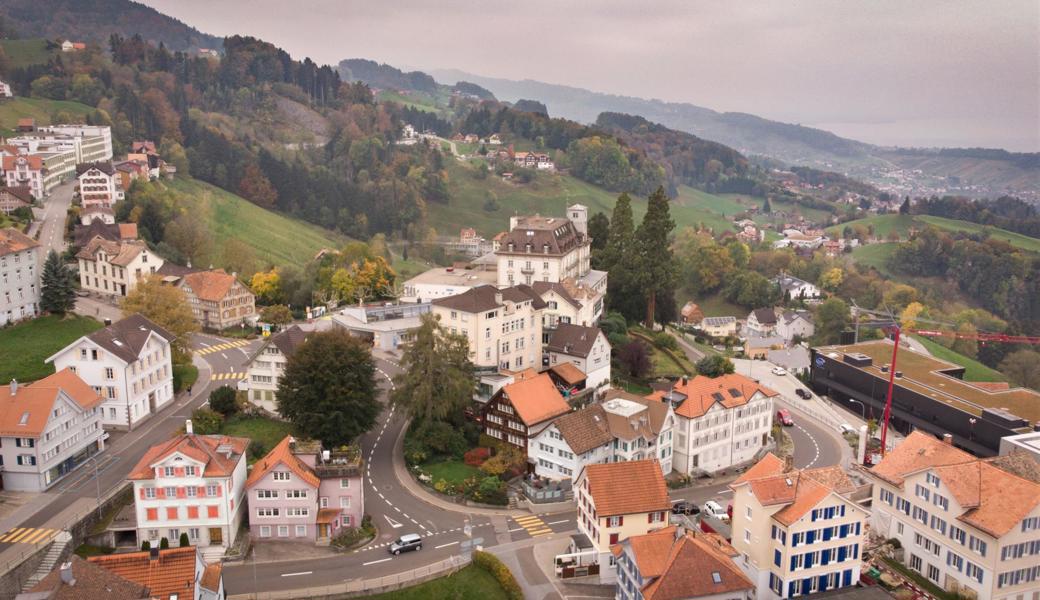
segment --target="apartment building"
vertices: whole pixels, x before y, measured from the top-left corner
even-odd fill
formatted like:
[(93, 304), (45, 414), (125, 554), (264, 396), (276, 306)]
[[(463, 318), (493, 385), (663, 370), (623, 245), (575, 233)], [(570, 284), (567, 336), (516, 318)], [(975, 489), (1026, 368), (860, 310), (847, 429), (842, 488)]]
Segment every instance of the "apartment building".
[(8, 389), (0, 393), (0, 463), (2, 467), (3, 490), (39, 492), (50, 488), (104, 448), (99, 408), (102, 402), (98, 394), (72, 371), (66, 369), (28, 385), (22, 385), (12, 380)]
[(7, 187), (28, 187), (34, 199), (41, 199), (50, 194), (51, 190), (61, 182), (64, 176), (71, 174), (74, 168), (73, 156), (72, 152), (51, 152), (42, 151), (34, 153), (26, 153), (15, 155), (4, 155), (3, 160), (3, 173)]
[(545, 351), (547, 364), (551, 367), (566, 363), (572, 364), (585, 375), (585, 387), (593, 389), (609, 385), (611, 378), (611, 347), (604, 333), (597, 327), (561, 323), (551, 332)]
[(881, 537), (898, 539), (902, 543), (904, 564), (946, 591), (981, 600), (1012, 600), (1035, 598), (1040, 594), (1040, 471), (1035, 460), (1025, 454), (1013, 454), (990, 459), (979, 459), (953, 446), (949, 437), (944, 442), (923, 431), (914, 431), (868, 472), (874, 478), (872, 527)]
[(279, 379), (285, 368), (287, 361), (307, 338), (307, 332), (295, 325), (265, 339), (261, 345), (246, 362), (247, 379), (240, 387), (246, 389), (250, 403), (275, 413), (277, 409), (276, 395)]
[(615, 600), (690, 600), (694, 599), (715, 600), (755, 600), (754, 585), (732, 561), (737, 555), (735, 549), (720, 536), (669, 526), (644, 535), (631, 537), (611, 547), (616, 563), (617, 582), (615, 590)]
[(150, 448), (132, 470), (127, 478), (133, 483), (138, 542), (149, 541), (154, 548), (165, 538), (172, 542), (179, 539), (181, 533), (187, 533), (191, 544), (200, 547), (205, 557), (222, 555), (226, 548), (234, 543), (239, 530), (245, 505), (245, 484), (247, 473), (245, 454), (250, 439), (217, 435), (195, 435), (188, 421), (187, 432)]
[(670, 404), (640, 397), (621, 390), (608, 390), (602, 401), (556, 418), (547, 426), (530, 439), (528, 447), (528, 460), (537, 476), (549, 479), (565, 479), (573, 477), (589, 464), (657, 459), (665, 476), (672, 471), (672, 430), (675, 420)]
[(125, 296), (134, 289), (138, 281), (155, 273), (163, 264), (163, 259), (149, 249), (143, 240), (130, 240), (110, 241), (99, 236), (89, 241), (85, 247), (75, 255), (79, 262), (80, 283), (82, 289), (96, 294), (112, 296)]
[(258, 317), (255, 307), (255, 297), (248, 287), (238, 281), (236, 274), (228, 274), (222, 269), (192, 272), (182, 276), (180, 286), (187, 295), (195, 317), (203, 328), (219, 331), (235, 326), (254, 324)]
[(439, 318), (440, 324), (451, 332), (463, 335), (469, 340), (470, 359), (478, 370), (520, 370), (541, 365), (542, 311), (546, 305), (530, 286), (520, 285), (500, 289), (488, 285), (472, 288), (461, 294), (433, 300), (431, 310)]
[(344, 529), (360, 526), (364, 513), (363, 462), (358, 448), (323, 451), (320, 442), (294, 439), (288, 435), (267, 455), (254, 465), (246, 483), (249, 512), (250, 533), (251, 539), (302, 542), (326, 545)]
[[(586, 465), (578, 476), (574, 488), (574, 495), (577, 507), (578, 531), (588, 537), (602, 567), (615, 564), (610, 547), (634, 536), (644, 535), (667, 526), (671, 505), (666, 484), (657, 460), (636, 461)], [(605, 579), (613, 577), (611, 572)]]
[(41, 290), (39, 268), (40, 260), (38, 242), (14, 228), (2, 228), (0, 232), (0, 305), (0, 325), (38, 316)]
[(530, 442), (543, 430), (548, 427), (553, 419), (570, 411), (570, 407), (557, 389), (549, 375), (544, 373), (503, 386), (482, 408), (481, 417), (484, 433), (514, 446), (527, 456)]
[(574, 207), (575, 219), (555, 217), (529, 216), (515, 216), (510, 218), (510, 230), (499, 242), (499, 248), (495, 252), (498, 262), (498, 285), (502, 287), (515, 285), (520, 283), (532, 285), (534, 281), (559, 282), (568, 278), (579, 280), (590, 272), (590, 239), (587, 234), (587, 209)]
[(23, 208), (30, 208), (34, 200), (31, 189), (25, 185), (21, 187), (10, 187), (0, 189), (0, 212), (6, 214), (10, 214), (16, 210)]
[(546, 304), (546, 308), (543, 312), (543, 330), (546, 336), (561, 323), (567, 323), (584, 326), (596, 325), (602, 315), (604, 304), (604, 294), (588, 287), (582, 283), (569, 278), (559, 282), (536, 281), (530, 285), (540, 296)]
[(796, 471), (775, 455), (769, 454), (730, 485), (733, 491), (732, 514), (732, 544), (740, 554), (737, 563), (756, 585), (756, 598), (763, 600), (798, 597), (854, 585), (859, 581), (864, 534), (869, 513), (848, 496), (856, 487), (842, 469), (836, 466)]
[(114, 169), (111, 160), (102, 162), (77, 164), (76, 170), (81, 206), (86, 210), (96, 207), (111, 209), (116, 202), (124, 198), (124, 194), (119, 177)]
[(70, 141), (76, 151), (75, 159), (77, 163), (86, 163), (104, 161), (110, 161), (113, 157), (111, 127), (102, 125), (70, 124), (59, 124), (61, 125), (43, 126), (37, 128), (38, 134), (49, 134), (57, 141)]
[(133, 314), (104, 328), (82, 337), (45, 360), (59, 371), (67, 368), (74, 372), (104, 399), (101, 409), (101, 421), (105, 428), (129, 430), (158, 412), (174, 400), (171, 342), (176, 337), (140, 314)]
[(670, 403), (674, 410), (676, 418), (673, 467), (679, 472), (688, 474), (711, 473), (753, 460), (768, 444), (772, 426), (773, 400), (779, 394), (740, 374), (729, 374), (714, 378), (699, 375), (693, 378), (684, 377), (676, 381), (670, 391), (657, 393), (652, 396)]

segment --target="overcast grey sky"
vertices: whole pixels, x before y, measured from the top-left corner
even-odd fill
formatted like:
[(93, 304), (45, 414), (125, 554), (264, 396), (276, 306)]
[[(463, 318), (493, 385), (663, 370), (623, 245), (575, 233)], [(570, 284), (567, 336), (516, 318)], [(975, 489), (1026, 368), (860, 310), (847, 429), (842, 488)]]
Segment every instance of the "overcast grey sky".
[(763, 1), (639, 0), (527, 0), (520, 2), (477, 0), (141, 0), (212, 35), (250, 34), (275, 43), (296, 56), (334, 64), (344, 58), (363, 57), (400, 66), (455, 68), (487, 76), (561, 83), (604, 92), (691, 103), (722, 111), (743, 111), (774, 119), (822, 127), (850, 137), (881, 144), (1002, 147), (1022, 151), (1040, 151), (1040, 3), (1036, 0), (774, 0)]

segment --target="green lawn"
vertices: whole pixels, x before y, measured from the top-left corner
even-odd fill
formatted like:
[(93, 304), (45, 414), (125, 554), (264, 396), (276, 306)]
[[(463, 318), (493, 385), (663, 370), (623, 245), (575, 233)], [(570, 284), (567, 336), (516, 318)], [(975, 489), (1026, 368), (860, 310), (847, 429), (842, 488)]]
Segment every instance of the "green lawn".
[(897, 232), (901, 238), (905, 239), (908, 235), (909, 229), (913, 227), (920, 227), (912, 215), (886, 214), (851, 221), (830, 227), (826, 230), (829, 235), (836, 237), (840, 237), (845, 227), (859, 225), (865, 227), (873, 226), (875, 236), (884, 240), (893, 231)]
[(926, 337), (915, 335), (913, 337), (924, 345), (928, 351), (936, 357), (965, 367), (964, 380), (969, 381), (996, 382), (1008, 380), (1003, 374), (969, 357), (960, 354)]
[(911, 228), (921, 228), (930, 225), (949, 232), (979, 233), (986, 232), (992, 238), (1006, 241), (1012, 245), (1027, 251), (1040, 253), (1040, 239), (1033, 238), (1017, 233), (989, 226), (963, 221), (927, 215), (909, 215), (887, 214), (852, 221), (828, 228), (827, 232), (833, 236), (840, 236), (845, 226), (860, 225), (866, 227), (870, 225), (874, 226), (875, 235), (880, 238), (885, 238), (893, 231), (897, 232), (901, 238), (906, 239)]
[(505, 600), (507, 596), (493, 576), (483, 569), (474, 565), (470, 565), (451, 575), (432, 580), (416, 586), (382, 594), (362, 597), (371, 600)]
[(46, 50), (47, 40), (38, 39), (10, 40), (2, 40), (0, 43), (8, 60), (10, 69), (28, 66), (34, 64), (46, 63), (52, 55), (59, 53), (58, 49), (52, 50)]
[(225, 435), (248, 438), (263, 447), (264, 454), (269, 451), (290, 433), (292, 428), (289, 423), (264, 417), (251, 417), (238, 415), (232, 417), (225, 421), (221, 431)]
[(34, 381), (54, 373), (54, 365), (44, 363), (44, 360), (82, 336), (101, 328), (103, 324), (91, 318), (71, 315), (67, 317), (47, 316), (0, 329), (0, 382), (8, 383), (12, 378), (22, 382)]
[(64, 112), (74, 118), (84, 116), (93, 112), (93, 108), (77, 102), (52, 100), (35, 98), (18, 97), (0, 102), (0, 132), (5, 133), (12, 131), (16, 126), (19, 118), (33, 117), (38, 125), (49, 125), (53, 114)]
[(422, 469), (431, 475), (431, 482), (435, 482), (442, 479), (452, 485), (460, 485), (467, 479), (474, 476), (479, 477), (483, 474), (478, 468), (467, 465), (461, 461), (449, 460), (444, 461), (433, 462), (422, 465)]
[(744, 318), (749, 314), (750, 310), (727, 301), (720, 293), (714, 295), (693, 299), (698, 305), (706, 317), (715, 316), (732, 316), (738, 319)]
[(257, 206), (238, 196), (204, 182), (187, 177), (179, 177), (167, 184), (173, 189), (190, 197), (206, 217), (204, 221), (208, 224), (215, 244), (213, 265), (221, 265), (220, 246), (223, 241), (229, 239), (237, 239), (251, 247), (261, 264), (257, 267), (293, 265), (302, 268), (323, 248), (340, 248), (348, 239), (329, 230)]
[(867, 266), (876, 268), (881, 275), (892, 276), (887, 266), (887, 261), (898, 245), (894, 243), (879, 243), (877, 244), (862, 245), (854, 249), (851, 254), (853, 261)]
[(189, 386), (193, 385), (197, 380), (199, 375), (198, 368), (192, 364), (177, 364), (173, 368), (174, 392), (178, 393)]

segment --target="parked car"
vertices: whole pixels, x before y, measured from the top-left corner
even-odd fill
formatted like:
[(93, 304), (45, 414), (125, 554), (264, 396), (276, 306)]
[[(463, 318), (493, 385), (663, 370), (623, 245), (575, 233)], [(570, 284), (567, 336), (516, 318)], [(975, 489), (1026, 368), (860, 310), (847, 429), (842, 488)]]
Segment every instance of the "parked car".
[(404, 534), (388, 546), (388, 551), (394, 555), (399, 555), (403, 552), (413, 551), (411, 550), (419, 551), (422, 547), (422, 541), (420, 536), (416, 534)]
[(779, 409), (776, 414), (776, 420), (784, 426), (793, 426), (794, 424), (792, 417), (787, 409)]
[(800, 397), (807, 400), (812, 398), (811, 393), (807, 390), (803, 388), (796, 388), (795, 393)]
[(712, 500), (709, 500), (703, 505), (703, 514), (725, 521), (729, 521), (729, 516), (726, 510), (720, 504)]
[(771, 371), (774, 375), (782, 376), (786, 376), (787, 372), (784, 368), (777, 366), (778, 367), (774, 367)]
[(672, 504), (672, 514), (697, 515), (701, 513), (700, 508), (694, 503), (686, 501), (678, 501)]

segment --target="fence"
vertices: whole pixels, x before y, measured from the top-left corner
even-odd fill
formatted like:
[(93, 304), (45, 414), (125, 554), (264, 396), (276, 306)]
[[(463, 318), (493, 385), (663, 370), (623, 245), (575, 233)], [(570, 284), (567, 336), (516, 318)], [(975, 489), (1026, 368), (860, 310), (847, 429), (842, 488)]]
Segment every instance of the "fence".
[(543, 489), (532, 486), (526, 481), (522, 481), (522, 487), (525, 497), (531, 502), (537, 504), (560, 502), (568, 500), (572, 497), (572, 492), (569, 480), (566, 480), (566, 485), (561, 482), (556, 483), (553, 489)]
[(364, 580), (353, 580), (337, 584), (289, 590), (246, 593), (242, 594), (228, 594), (225, 600), (334, 600), (365, 595), (372, 595), (409, 587), (456, 572), (471, 563), (470, 557), (453, 556), (440, 562), (401, 573)]

